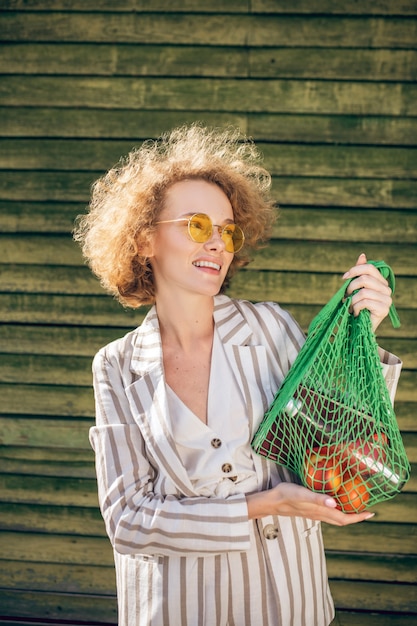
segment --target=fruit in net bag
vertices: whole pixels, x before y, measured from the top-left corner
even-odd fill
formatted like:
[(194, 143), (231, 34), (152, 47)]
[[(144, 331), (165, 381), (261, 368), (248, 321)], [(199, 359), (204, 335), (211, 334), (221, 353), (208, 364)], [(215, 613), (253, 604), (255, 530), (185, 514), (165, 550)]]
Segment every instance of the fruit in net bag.
[(327, 493), (335, 495), (342, 483), (342, 471), (340, 457), (338, 459), (337, 451), (335, 446), (324, 446), (315, 448), (307, 453), (305, 464), (305, 483), (307, 487), (314, 491)]
[(363, 480), (360, 475), (356, 475), (342, 482), (335, 496), (337, 503), (337, 508), (346, 513), (358, 513), (366, 509), (370, 496), (368, 488), (366, 484)]

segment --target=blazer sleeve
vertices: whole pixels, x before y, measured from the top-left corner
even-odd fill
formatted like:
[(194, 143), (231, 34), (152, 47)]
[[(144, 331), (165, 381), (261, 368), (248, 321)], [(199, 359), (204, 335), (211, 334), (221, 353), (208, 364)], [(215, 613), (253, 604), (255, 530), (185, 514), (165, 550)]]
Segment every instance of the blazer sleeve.
[(201, 555), (233, 551), (244, 551), (250, 548), (249, 527), (246, 499), (243, 493), (225, 499), (187, 496), (178, 491), (172, 494), (172, 486), (164, 490), (164, 479), (161, 475), (156, 461), (148, 456), (141, 430), (133, 418), (125, 392), (120, 362), (107, 359), (103, 350), (94, 359), (93, 374), (96, 409), (96, 426), (90, 429), (90, 441), (95, 453), (99, 501), (107, 532), (114, 549), (121, 554), (184, 555), (190, 554)]
[(394, 404), (394, 401), (399, 380), (402, 367), (402, 361), (396, 356), (380, 347), (378, 347), (378, 351), (382, 367), (383, 374), (389, 393), (392, 404)]

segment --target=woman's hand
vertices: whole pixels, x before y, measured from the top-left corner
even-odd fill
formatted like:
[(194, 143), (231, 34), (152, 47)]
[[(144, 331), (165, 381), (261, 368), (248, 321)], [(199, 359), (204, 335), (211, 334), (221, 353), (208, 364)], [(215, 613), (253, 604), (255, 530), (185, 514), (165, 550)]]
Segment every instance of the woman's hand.
[(352, 305), (353, 313), (356, 317), (362, 309), (367, 309), (370, 311), (370, 315), (373, 331), (375, 332), (381, 322), (388, 314), (392, 302), (391, 293), (392, 293), (387, 281), (375, 266), (367, 263), (367, 259), (365, 254), (361, 254), (358, 258), (356, 265), (349, 270), (344, 274), (343, 279), (347, 279), (355, 277), (349, 285), (345, 295), (349, 295), (358, 289), (359, 291), (352, 296)]
[(292, 483), (284, 482), (269, 490), (246, 495), (249, 519), (261, 518), (269, 515), (298, 516), (339, 526), (344, 526), (364, 521), (375, 515), (367, 511), (349, 514), (343, 512), (336, 508), (337, 504), (335, 499), (327, 495), (313, 492), (305, 487)]

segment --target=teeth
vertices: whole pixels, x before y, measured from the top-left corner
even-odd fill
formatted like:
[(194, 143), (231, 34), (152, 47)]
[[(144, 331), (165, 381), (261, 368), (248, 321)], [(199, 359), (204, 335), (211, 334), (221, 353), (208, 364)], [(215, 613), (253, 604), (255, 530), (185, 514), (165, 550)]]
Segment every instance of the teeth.
[(206, 267), (215, 269), (219, 271), (221, 268), (221, 266), (213, 262), (205, 261), (198, 261), (194, 263), (195, 266), (200, 267)]

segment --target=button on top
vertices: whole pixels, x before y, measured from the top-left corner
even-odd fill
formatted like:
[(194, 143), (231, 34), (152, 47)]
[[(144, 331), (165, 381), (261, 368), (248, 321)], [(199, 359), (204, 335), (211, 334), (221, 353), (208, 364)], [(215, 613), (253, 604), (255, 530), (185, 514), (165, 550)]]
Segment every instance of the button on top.
[(216, 449), (220, 447), (222, 445), (222, 441), (218, 438), (213, 438), (211, 441), (211, 443), (212, 447)]
[(264, 537), (268, 540), (276, 539), (279, 533), (279, 529), (274, 526), (275, 525), (269, 524), (264, 527), (263, 531)]
[(229, 463), (224, 463), (221, 468), (224, 473), (230, 473), (232, 470), (232, 465)]

